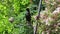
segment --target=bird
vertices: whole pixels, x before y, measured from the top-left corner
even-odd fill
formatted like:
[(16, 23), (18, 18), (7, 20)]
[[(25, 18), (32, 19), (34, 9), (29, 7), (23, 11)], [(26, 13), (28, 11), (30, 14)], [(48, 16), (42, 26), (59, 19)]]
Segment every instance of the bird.
[(31, 21), (31, 16), (29, 8), (27, 8), (26, 11), (26, 21), (30, 21), (29, 22)]

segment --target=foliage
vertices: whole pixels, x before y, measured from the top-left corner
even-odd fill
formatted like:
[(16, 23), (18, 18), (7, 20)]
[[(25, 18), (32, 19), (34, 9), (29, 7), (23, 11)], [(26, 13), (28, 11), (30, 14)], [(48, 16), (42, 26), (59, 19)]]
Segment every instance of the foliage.
[[(18, 0), (0, 0), (0, 34), (26, 34), (22, 32), (25, 32), (26, 30), (25, 26), (27, 26), (23, 24), (25, 23), (26, 22), (25, 19), (25, 10), (27, 6), (29, 3), (29, 1), (27, 0), (22, 0), (24, 1), (20, 0), (16, 1)], [(11, 17), (14, 17), (14, 22), (13, 23), (9, 22), (9, 18)], [(23, 25), (21, 26), (22, 23)], [(22, 11), (23, 11), (23, 12), (22, 13)]]
[[(37, 21), (36, 19), (37, 13), (38, 15), (38, 9), (37, 11), (38, 7), (39, 2), (38, 4), (39, 0), (31, 0), (33, 1), (27, 0), (17, 0), (19, 1), (15, 0), (0, 0), (0, 34), (33, 34), (33, 31), (31, 27), (27, 26), (26, 21), (25, 15), (26, 13), (26, 8), (29, 7), (29, 8), (31, 12), (30, 12), (32, 17), (31, 20), (32, 18), (31, 22), (34, 23), (31, 25), (36, 25), (36, 23), (38, 23), (37, 29), (38, 27), (37, 32), (38, 34), (42, 34), (43, 32), (48, 33), (47, 31), (50, 31), (51, 33), (52, 34), (60, 34), (60, 9), (59, 11), (60, 7), (60, 0), (43, 0), (42, 3), (43, 8), (40, 9), (42, 9), (41, 14), (40, 16), (40, 20)], [(15, 21), (11, 22), (9, 20), (12, 16), (14, 19), (13, 20)], [(47, 9), (43, 10), (45, 7)], [(56, 10), (57, 10), (57, 11), (56, 12)]]

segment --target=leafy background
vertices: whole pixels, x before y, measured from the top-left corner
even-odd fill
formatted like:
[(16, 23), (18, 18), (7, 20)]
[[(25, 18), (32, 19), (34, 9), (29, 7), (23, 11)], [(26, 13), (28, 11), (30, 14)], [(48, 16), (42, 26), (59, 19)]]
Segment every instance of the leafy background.
[[(44, 32), (46, 33), (46, 31), (51, 31), (51, 34), (60, 34), (60, 26), (57, 25), (54, 26), (54, 24), (58, 23), (57, 24), (60, 23), (60, 13), (54, 13), (53, 15), (52, 13), (57, 9), (57, 12), (60, 12), (60, 11), (58, 11), (60, 8), (59, 9), (57, 9), (60, 6), (60, 3), (59, 0), (56, 1), (56, 0), (44, 0), (42, 2), (43, 5), (42, 6), (43, 6), (43, 8), (42, 8), (41, 17), (40, 20), (38, 20), (39, 21), (35, 20), (36, 17), (38, 13), (38, 11), (37, 10), (34, 10), (34, 7), (37, 7), (36, 9), (39, 8), (37, 7), (38, 5), (39, 0), (33, 0), (31, 1), (31, 0), (0, 0), (0, 34), (33, 34), (33, 30), (28, 28), (28, 26), (26, 25), (26, 18), (25, 19), (26, 9), (28, 7), (30, 8), (30, 11), (31, 11), (31, 16), (33, 17), (31, 19), (32, 19), (32, 22), (34, 26), (34, 23), (39, 23), (39, 25), (37, 27), (39, 29), (37, 30), (37, 34), (42, 34)], [(10, 17), (14, 17), (14, 22), (12, 23), (9, 20)], [(46, 25), (46, 22), (44, 20), (46, 20), (49, 19), (47, 22), (47, 25)], [(43, 10), (44, 9), (44, 7), (47, 9)], [(51, 18), (52, 17), (52, 19), (50, 20), (49, 18)], [(44, 18), (47, 18), (47, 19)], [(47, 16), (49, 16), (47, 17)], [(56, 16), (58, 16), (56, 17)], [(56, 14), (56, 15), (55, 14)], [(54, 18), (54, 19), (53, 18)], [(52, 19), (53, 19), (53, 20)], [(51, 21), (52, 20), (52, 21)], [(37, 22), (36, 22), (37, 21)], [(57, 31), (56, 31), (57, 30)], [(48, 33), (48, 32), (47, 33)]]

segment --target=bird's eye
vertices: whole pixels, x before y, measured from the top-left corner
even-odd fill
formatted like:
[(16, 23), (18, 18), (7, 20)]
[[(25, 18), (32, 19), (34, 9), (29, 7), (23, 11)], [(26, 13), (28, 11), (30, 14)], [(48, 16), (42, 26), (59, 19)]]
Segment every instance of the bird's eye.
[(37, 7), (34, 7), (33, 10), (37, 10)]

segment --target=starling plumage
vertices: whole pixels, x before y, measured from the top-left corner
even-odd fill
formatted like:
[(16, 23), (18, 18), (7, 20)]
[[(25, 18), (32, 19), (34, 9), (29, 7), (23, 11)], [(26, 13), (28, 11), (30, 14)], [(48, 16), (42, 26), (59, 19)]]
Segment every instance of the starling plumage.
[(26, 14), (26, 21), (30, 22), (31, 20), (31, 16), (29, 8), (27, 8), (26, 11), (27, 11)]

